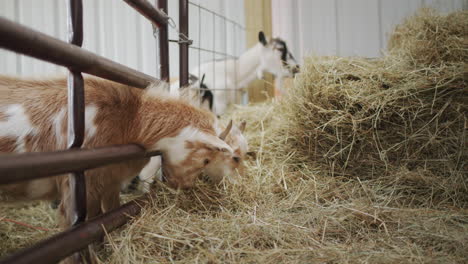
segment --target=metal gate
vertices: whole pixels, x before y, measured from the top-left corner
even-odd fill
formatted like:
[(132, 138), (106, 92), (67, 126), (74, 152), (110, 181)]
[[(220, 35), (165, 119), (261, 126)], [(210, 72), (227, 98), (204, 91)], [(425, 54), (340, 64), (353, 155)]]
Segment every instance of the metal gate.
[[(83, 41), (83, 9), (81, 0), (68, 0), (68, 19), (69, 43), (64, 42), (4, 18), (0, 18), (0, 47), (9, 50), (59, 65), (68, 68), (68, 94), (69, 98), (68, 113), (68, 150), (43, 153), (25, 153), (6, 156), (0, 159), (0, 184), (6, 184), (63, 174), (70, 173), (71, 191), (75, 194), (70, 205), (78, 216), (72, 228), (51, 237), (28, 248), (2, 259), (0, 263), (34, 263), (38, 260), (42, 263), (54, 263), (82, 249), (87, 256), (85, 247), (104, 236), (104, 231), (109, 232), (124, 224), (133, 216), (137, 215), (150, 197), (146, 195), (86, 222), (86, 189), (84, 175), (85, 170), (123, 161), (161, 155), (157, 152), (148, 152), (141, 146), (134, 144), (121, 145), (92, 149), (81, 149), (84, 136), (84, 86), (82, 72), (138, 88), (145, 88), (151, 83), (169, 80), (168, 37), (168, 27), (170, 19), (167, 14), (167, 0), (157, 0), (157, 9), (148, 0), (123, 0), (149, 20), (159, 30), (159, 53), (161, 73), (160, 80), (80, 48)], [(188, 41), (179, 41), (180, 49), (180, 87), (188, 85)], [(179, 0), (179, 36), (188, 36), (188, 0)]]

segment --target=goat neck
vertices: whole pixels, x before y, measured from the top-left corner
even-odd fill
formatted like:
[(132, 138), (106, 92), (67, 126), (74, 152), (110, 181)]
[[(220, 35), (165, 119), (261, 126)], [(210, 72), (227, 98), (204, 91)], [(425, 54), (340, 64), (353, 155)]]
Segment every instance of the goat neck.
[(236, 67), (237, 69), (237, 80), (239, 87), (244, 87), (250, 83), (258, 78), (257, 72), (260, 64), (260, 61), (262, 46), (259, 42), (257, 44), (245, 52), (238, 58)]

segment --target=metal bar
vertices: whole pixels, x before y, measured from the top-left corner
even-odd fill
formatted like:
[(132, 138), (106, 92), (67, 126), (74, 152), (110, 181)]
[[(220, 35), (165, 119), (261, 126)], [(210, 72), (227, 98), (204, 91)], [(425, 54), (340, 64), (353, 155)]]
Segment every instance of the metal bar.
[(166, 11), (162, 12), (154, 7), (149, 1), (145, 0), (123, 0), (132, 7), (142, 15), (152, 22), (155, 26), (160, 27), (167, 26), (169, 19), (169, 18)]
[[(168, 28), (167, 23), (164, 25), (160, 26), (159, 31), (159, 61), (160, 79), (164, 81), (169, 82), (170, 78), (169, 53)], [(168, 14), (168, 7), (167, 0), (157, 0), (157, 4), (159, 9)]]
[(144, 88), (152, 82), (159, 82), (158, 79), (102, 57), (93, 53), (44, 34), (4, 18), (0, 16), (0, 47), (23, 54), (70, 68), (76, 71), (83, 72), (110, 80), (140, 88)]
[[(68, 149), (81, 148), (84, 138), (84, 131), (85, 127), (84, 118), (84, 82), (81, 72), (76, 72), (69, 68), (68, 83)], [(69, 205), (75, 215), (72, 225), (76, 225), (86, 220), (86, 185), (83, 171), (78, 171), (70, 174), (69, 177), (70, 190), (73, 195)], [(68, 0), (68, 23), (69, 43), (81, 47), (83, 40), (83, 9), (82, 0)]]
[[(188, 85), (189, 74), (188, 73), (189, 69), (188, 68), (188, 50), (189, 44), (185, 41), (179, 42), (179, 54), (180, 58), (179, 59), (180, 63), (179, 67), (180, 83), (180, 88)], [(180, 32), (179, 34), (187, 36), (189, 35), (188, 14), (188, 0), (179, 0), (179, 24)], [(179, 40), (181, 39), (179, 35)]]
[[(227, 27), (226, 18), (223, 18), (224, 26), (224, 53), (228, 54), (227, 53), (227, 39), (228, 41)], [(225, 73), (224, 80), (224, 88), (227, 89), (227, 56), (224, 56), (224, 75)], [(225, 92), (226, 102), (229, 103), (230, 93), (232, 92)], [(237, 78), (237, 76), (234, 76), (234, 78)]]
[[(212, 49), (213, 51), (212, 56), (212, 60), (214, 64), (216, 60), (216, 53), (215, 55), (216, 47), (216, 25), (215, 20), (216, 22), (216, 17), (213, 13), (212, 17), (213, 31), (213, 36)], [(212, 71), (213, 85), (214, 86), (213, 88), (218, 87), (216, 80), (215, 67), (212, 67)], [(216, 103), (215, 102), (213, 111), (216, 113), (218, 111), (217, 107), (218, 107)], [(219, 92), (217, 95), (216, 90), (213, 95), (214, 95), (215, 99), (219, 94)], [(211, 90), (211, 87), (209, 87), (210, 88)]]
[[(233, 28), (232, 37), (233, 45), (233, 49), (234, 55), (237, 51), (237, 45), (236, 30), (236, 25), (233, 25), (232, 30)], [(234, 68), (235, 84), (234, 82), (235, 88), (238, 88), (238, 84), (237, 65), (237, 60), (234, 60), (233, 65), (234, 63)], [(234, 91), (235, 97), (235, 103), (237, 104), (241, 104), (241, 100), (238, 100), (238, 96), (239, 92), (238, 91)]]
[[(200, 81), (198, 84), (198, 89), (196, 89), (196, 92), (199, 105), (201, 106), (202, 101), (201, 94), (201, 81), (203, 78), (203, 76), (201, 74), (201, 50), (198, 50), (198, 77)], [(198, 6), (198, 46), (202, 47), (201, 28), (201, 10)], [(209, 102), (209, 107), (212, 108), (212, 103)], [(205, 90), (204, 94), (206, 92)]]
[(5, 184), (18, 182), (78, 171), (96, 168), (101, 166), (125, 161), (133, 159), (139, 159), (162, 154), (156, 151), (147, 153), (143, 147), (135, 144), (127, 144), (91, 149), (77, 149), (52, 152), (26, 153), (15, 155), (3, 155), (0, 161), (0, 184)]
[(84, 140), (84, 98), (84, 81), (82, 76), (80, 72), (76, 72), (70, 70), (68, 78), (68, 148), (80, 148)]
[(140, 213), (142, 207), (150, 201), (151, 197), (149, 194), (129, 202), (118, 208), (97, 217), (87, 222), (74, 227), (64, 232), (60, 233), (40, 242), (29, 248), (21, 250), (1, 260), (0, 264), (14, 264), (45, 263), (56, 263), (75, 252), (84, 248), (89, 244), (100, 239), (105, 235), (105, 231), (110, 232), (123, 225), (133, 217)]

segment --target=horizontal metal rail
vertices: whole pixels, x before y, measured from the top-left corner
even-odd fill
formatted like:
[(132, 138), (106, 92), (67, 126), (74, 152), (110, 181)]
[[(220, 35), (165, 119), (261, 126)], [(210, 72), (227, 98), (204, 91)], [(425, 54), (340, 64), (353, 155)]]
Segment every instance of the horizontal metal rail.
[(83, 72), (124, 84), (140, 88), (144, 88), (152, 82), (161, 82), (158, 79), (135, 70), (73, 45), (52, 37), (19, 24), (4, 18), (0, 16), (0, 47), (16, 52), (20, 53), (69, 68), (79, 72)]
[(14, 155), (2, 155), (0, 161), (0, 184), (7, 184), (52, 176), (70, 172), (81, 171), (91, 169), (110, 164), (159, 155), (162, 153), (156, 151), (148, 153), (143, 147), (135, 144), (127, 144), (91, 149), (78, 149), (50, 152), (27, 153)]
[(143, 206), (150, 201), (151, 197), (149, 194), (129, 202), (120, 207), (77, 226), (55, 235), (34, 245), (35, 246), (18, 251), (4, 259), (0, 260), (0, 264), (19, 264), (42, 263), (55, 263), (79, 250), (84, 249), (87, 245), (104, 237), (105, 232), (110, 232), (123, 225), (134, 216), (139, 214)]
[(169, 18), (165, 13), (155, 8), (149, 1), (145, 0), (124, 0), (124, 1), (153, 23), (156, 26), (160, 27), (168, 24)]

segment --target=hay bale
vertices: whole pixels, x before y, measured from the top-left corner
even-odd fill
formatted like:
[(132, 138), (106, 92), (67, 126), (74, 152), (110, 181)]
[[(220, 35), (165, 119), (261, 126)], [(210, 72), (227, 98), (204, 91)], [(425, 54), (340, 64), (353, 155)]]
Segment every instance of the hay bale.
[(445, 16), (439, 15), (432, 9), (422, 9), (416, 15), (409, 18), (402, 24), (397, 26), (390, 38), (388, 44), (389, 53), (400, 58), (404, 58), (408, 62), (416, 66), (422, 67), (435, 64), (464, 63), (468, 62), (468, 55), (466, 51), (468, 47), (468, 12), (457, 12), (449, 14)]
[(466, 62), (467, 49), (460, 49), (461, 43), (467, 43), (467, 27), (461, 28), (467, 21), (468, 12), (459, 12), (445, 16), (440, 16), (428, 11), (423, 11), (397, 28), (395, 35), (391, 37), (392, 47), (388, 55), (380, 59), (371, 60), (360, 58), (316, 57), (307, 58), (300, 74), (288, 96), (275, 111), (283, 115), (283, 123), (272, 140), (273, 148), (285, 153), (293, 153), (297, 164), (319, 165), (333, 175), (344, 175), (364, 179), (391, 175), (402, 167), (412, 171), (417, 170), (437, 177), (437, 184), (429, 187), (437, 190), (440, 199), (451, 199), (468, 206), (468, 191), (466, 183), (467, 157), (466, 138), (468, 101), (467, 72)]

